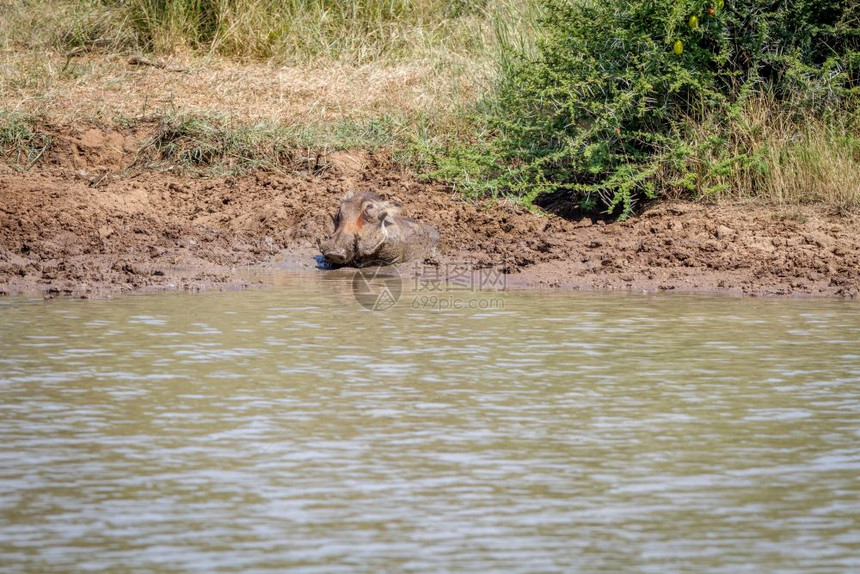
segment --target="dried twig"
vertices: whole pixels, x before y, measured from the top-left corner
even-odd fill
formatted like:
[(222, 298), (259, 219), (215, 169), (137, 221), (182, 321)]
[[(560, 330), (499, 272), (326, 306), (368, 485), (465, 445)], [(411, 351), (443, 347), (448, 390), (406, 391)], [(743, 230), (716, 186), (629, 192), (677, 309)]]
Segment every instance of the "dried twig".
[(129, 58), (128, 63), (129, 65), (144, 66), (149, 66), (173, 72), (186, 73), (192, 72), (187, 68), (168, 65), (162, 62), (151, 60), (141, 56), (134, 55)]
[(65, 72), (70, 64), (71, 60), (76, 56), (88, 50), (83, 46), (79, 46), (69, 51), (66, 55), (66, 60), (64, 66), (62, 67), (61, 72)]

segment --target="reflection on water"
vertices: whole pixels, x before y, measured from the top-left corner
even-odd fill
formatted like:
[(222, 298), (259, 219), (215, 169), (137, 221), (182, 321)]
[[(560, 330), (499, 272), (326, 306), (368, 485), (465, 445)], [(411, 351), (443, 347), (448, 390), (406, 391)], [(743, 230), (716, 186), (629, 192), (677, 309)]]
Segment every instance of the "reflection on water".
[(521, 572), (586, 571), (836, 572), (860, 569), (860, 305), (851, 302), (610, 295), (585, 293), (504, 293), (504, 310), (420, 311), (403, 304), (381, 314), (355, 305), (342, 284), (306, 280), (259, 292), (127, 297), (109, 301), (56, 301), (0, 300), (0, 558), (4, 571), (137, 570), (355, 572), (498, 571)]

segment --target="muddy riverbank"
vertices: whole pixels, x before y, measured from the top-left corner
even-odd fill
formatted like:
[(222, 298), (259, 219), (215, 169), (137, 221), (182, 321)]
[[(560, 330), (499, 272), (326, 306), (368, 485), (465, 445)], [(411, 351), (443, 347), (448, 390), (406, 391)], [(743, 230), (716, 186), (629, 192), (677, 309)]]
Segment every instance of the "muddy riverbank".
[(507, 287), (697, 291), (758, 295), (859, 297), (860, 293), (860, 218), (808, 206), (783, 208), (757, 205), (709, 205), (685, 202), (657, 203), (625, 222), (601, 222), (571, 214), (537, 215), (503, 202), (470, 203), (438, 184), (420, 181), (380, 152), (336, 152), (294, 170), (263, 170), (243, 176), (205, 177), (134, 166), (142, 135), (84, 128), (55, 135), (50, 149), (28, 170), (0, 162), (0, 293), (35, 291), (50, 295), (99, 296), (150, 289), (224, 289), (250, 285), (246, 269), (290, 269), (324, 274), (316, 241), (332, 230), (330, 215), (346, 190), (374, 191), (402, 203), (406, 214), (435, 225), (443, 235), (439, 255), (425, 264), (440, 269), (463, 264), (504, 269)]

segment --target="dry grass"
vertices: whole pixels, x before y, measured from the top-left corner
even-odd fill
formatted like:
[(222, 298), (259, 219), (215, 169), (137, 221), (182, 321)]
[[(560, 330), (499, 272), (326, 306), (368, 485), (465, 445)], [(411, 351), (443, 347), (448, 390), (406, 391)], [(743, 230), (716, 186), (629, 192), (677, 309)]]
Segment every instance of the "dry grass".
[(451, 110), (458, 104), (458, 99), (474, 97), (480, 87), (474, 76), (454, 74), (442, 75), (432, 68), (419, 63), (385, 66), (354, 66), (335, 63), (314, 69), (255, 63), (239, 65), (222, 58), (171, 58), (164, 61), (189, 68), (190, 73), (177, 73), (154, 67), (128, 65), (128, 57), (115, 55), (87, 55), (75, 58), (68, 64), (61, 54), (5, 54), (0, 65), (0, 105), (26, 112), (37, 111), (63, 123), (99, 118), (146, 116), (165, 112), (206, 113), (217, 111), (243, 121), (267, 120), (288, 123), (318, 123), (346, 117), (363, 118), (396, 111), (405, 114)]
[(860, 208), (860, 140), (854, 139), (853, 144), (848, 133), (834, 134), (832, 128), (826, 127), (819, 121), (805, 126), (797, 140), (776, 140), (762, 152), (769, 170), (761, 177), (760, 185), (766, 198), (777, 204), (820, 203), (851, 211)]
[[(385, 146), (402, 149), (411, 140), (462, 122), (463, 111), (493, 86), (501, 42), (521, 26), (529, 0), (488, 0), (479, 3), (448, 0), (337, 2), (295, 0), (287, 2), (139, 0), (92, 2), (19, 0), (0, 4), (0, 124), (9, 124), (11, 140), (21, 125), (52, 131), (93, 124), (109, 128), (156, 124), (171, 137), (158, 142), (158, 153), (144, 155), (195, 164), (217, 164), (222, 157), (228, 165), (253, 166), (256, 161), (275, 162), (289, 146), (319, 150)], [(192, 4), (217, 11), (219, 26), (206, 40), (198, 36), (186, 10)], [(130, 64), (130, 56), (139, 55), (187, 72)], [(292, 26), (262, 45), (267, 28), (286, 21)], [(295, 11), (285, 20), (264, 9)], [(16, 146), (26, 151), (28, 140), (17, 138)]]
[(692, 167), (695, 178), (694, 190), (706, 196), (730, 200), (755, 200), (777, 205), (821, 204), (848, 211), (860, 210), (860, 136), (856, 119), (847, 112), (843, 114), (832, 112), (825, 117), (811, 113), (800, 114), (776, 103), (771, 97), (760, 97), (751, 101), (730, 125), (718, 129), (725, 137), (714, 137), (715, 128), (706, 124), (694, 125), (689, 135), (692, 145), (701, 151)]
[(115, 51), (135, 47), (138, 43), (138, 36), (128, 24), (128, 18), (109, 4), (92, 1), (75, 2), (66, 0), (53, 1), (47, 0), (3, 0), (0, 4), (0, 49), (55, 50), (63, 52), (77, 48)]
[(425, 59), (435, 53), (471, 55), (478, 51), (486, 39), (480, 32), (487, 19), (487, 9), (498, 9), (498, 3), (484, 0), (126, 0), (120, 9), (143, 43), (156, 52), (169, 53), (190, 48), (213, 54), (270, 59), (275, 58), (282, 62), (305, 64), (322, 59), (362, 64), (407, 59)]
[[(0, 108), (23, 115), (36, 114), (53, 124), (129, 122), (147, 118), (209, 116), (214, 114), (232, 124), (268, 123), (321, 139), (320, 144), (342, 147), (355, 144), (354, 131), (343, 126), (383, 124), (406, 133), (457, 120), (464, 109), (493, 86), (502, 32), (517, 29), (529, 0), (488, 0), (474, 3), (452, 0), (339, 2), (294, 0), (287, 1), (195, 2), (219, 12), (218, 27), (206, 42), (191, 36), (193, 28), (181, 9), (190, 3), (170, 0), (129, 0), (125, 2), (15, 1), (0, 6)], [(189, 69), (188, 75), (158, 68), (128, 65), (130, 55), (140, 53), (150, 43), (158, 50), (148, 58)], [(291, 11), (290, 28), (269, 39), (269, 49), (263, 50), (257, 37), (279, 22), (276, 11)], [(301, 47), (296, 42), (312, 42), (318, 45)], [(337, 143), (338, 134), (351, 135)], [(332, 37), (323, 42), (323, 31)]]

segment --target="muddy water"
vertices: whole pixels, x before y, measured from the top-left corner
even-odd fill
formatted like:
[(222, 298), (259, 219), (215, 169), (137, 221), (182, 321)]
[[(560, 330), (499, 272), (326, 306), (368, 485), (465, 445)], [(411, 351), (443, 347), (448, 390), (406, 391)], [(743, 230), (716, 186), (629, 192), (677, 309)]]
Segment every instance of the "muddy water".
[(307, 281), (258, 292), (128, 297), (105, 301), (3, 299), (0, 303), (0, 557), (3, 572), (108, 571), (486, 572), (623, 571), (652, 572), (832, 572), (860, 570), (860, 305), (850, 302), (506, 292), (502, 309), (428, 310), (402, 303), (387, 312), (369, 312), (353, 302), (345, 283)]

